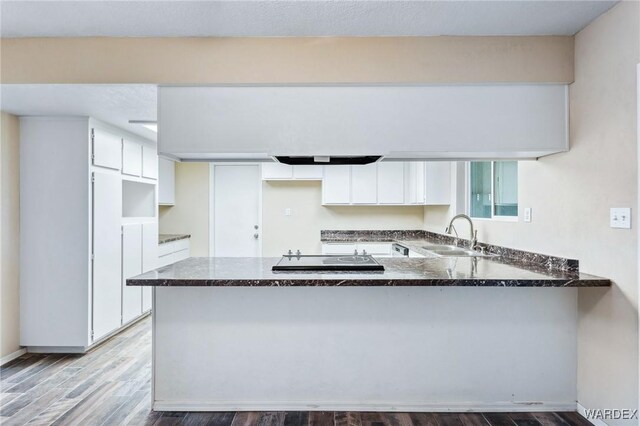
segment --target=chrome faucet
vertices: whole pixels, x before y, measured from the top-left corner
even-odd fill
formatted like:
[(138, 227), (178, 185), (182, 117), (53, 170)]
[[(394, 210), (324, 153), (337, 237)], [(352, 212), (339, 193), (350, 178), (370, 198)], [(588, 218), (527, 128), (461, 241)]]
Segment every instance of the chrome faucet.
[(455, 220), (461, 218), (465, 219), (469, 222), (470, 226), (470, 249), (475, 250), (477, 246), (477, 230), (474, 230), (474, 226), (472, 220), (468, 215), (464, 214), (458, 214), (452, 218), (450, 222), (448, 227), (446, 228), (445, 232), (450, 235), (452, 230), (453, 230), (458, 238), (458, 233), (453, 224)]

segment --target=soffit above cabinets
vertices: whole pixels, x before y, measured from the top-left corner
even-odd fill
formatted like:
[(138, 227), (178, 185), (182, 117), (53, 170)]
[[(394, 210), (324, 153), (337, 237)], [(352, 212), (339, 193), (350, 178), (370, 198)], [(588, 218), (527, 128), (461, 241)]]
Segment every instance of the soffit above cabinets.
[(158, 109), (159, 127), (158, 142), (159, 152), (186, 160), (243, 159), (263, 160), (273, 156), (312, 156), (317, 155), (342, 156), (382, 155), (387, 159), (468, 159), (495, 158), (530, 159), (568, 150), (567, 130), (567, 85), (434, 85), (430, 86), (244, 86), (160, 87)]

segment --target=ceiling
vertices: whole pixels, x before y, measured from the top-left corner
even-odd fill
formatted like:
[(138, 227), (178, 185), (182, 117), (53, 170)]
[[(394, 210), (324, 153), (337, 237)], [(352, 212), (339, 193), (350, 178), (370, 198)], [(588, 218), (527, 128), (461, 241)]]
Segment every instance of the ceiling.
[(153, 85), (82, 85), (68, 84), (62, 85), (24, 84), (2, 84), (0, 88), (0, 102), (3, 111), (20, 116), (44, 116), (51, 115), (90, 116), (151, 140), (156, 141), (156, 133), (143, 127), (139, 124), (130, 124), (128, 120), (156, 120), (157, 112), (157, 87)]
[(5, 1), (0, 2), (0, 36), (5, 37), (69, 37), (92, 36), (154, 37), (215, 36), (225, 37), (238, 36), (274, 37), (301, 36), (424, 36), (447, 35), (573, 35), (618, 2), (593, 0), (493, 1), (293, 1), (96, 1), (88, 0), (66, 1)]

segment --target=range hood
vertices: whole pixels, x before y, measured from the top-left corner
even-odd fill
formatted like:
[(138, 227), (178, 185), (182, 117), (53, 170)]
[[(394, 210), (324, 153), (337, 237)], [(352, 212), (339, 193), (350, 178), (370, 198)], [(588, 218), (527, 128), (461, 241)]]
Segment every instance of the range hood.
[(367, 165), (378, 161), (382, 159), (382, 156), (292, 156), (274, 156), (275, 160), (283, 164), (292, 165)]
[(278, 161), (288, 164), (350, 164), (364, 164), (380, 160), (449, 160), (500, 159), (530, 159), (568, 150), (568, 128), (567, 85), (530, 85), (490, 85), (370, 86), (209, 86), (204, 87), (160, 86), (158, 97), (158, 153), (189, 161)]

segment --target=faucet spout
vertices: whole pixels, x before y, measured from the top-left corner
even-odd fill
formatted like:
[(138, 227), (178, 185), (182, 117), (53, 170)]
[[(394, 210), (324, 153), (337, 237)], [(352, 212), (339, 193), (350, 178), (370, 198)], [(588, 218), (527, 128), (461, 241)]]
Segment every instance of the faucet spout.
[(456, 236), (458, 236), (456, 229), (453, 225), (454, 221), (461, 218), (467, 220), (470, 226), (470, 249), (474, 250), (477, 246), (477, 230), (474, 230), (473, 220), (467, 215), (465, 214), (458, 214), (452, 218), (445, 232), (450, 235), (452, 230), (456, 231)]

